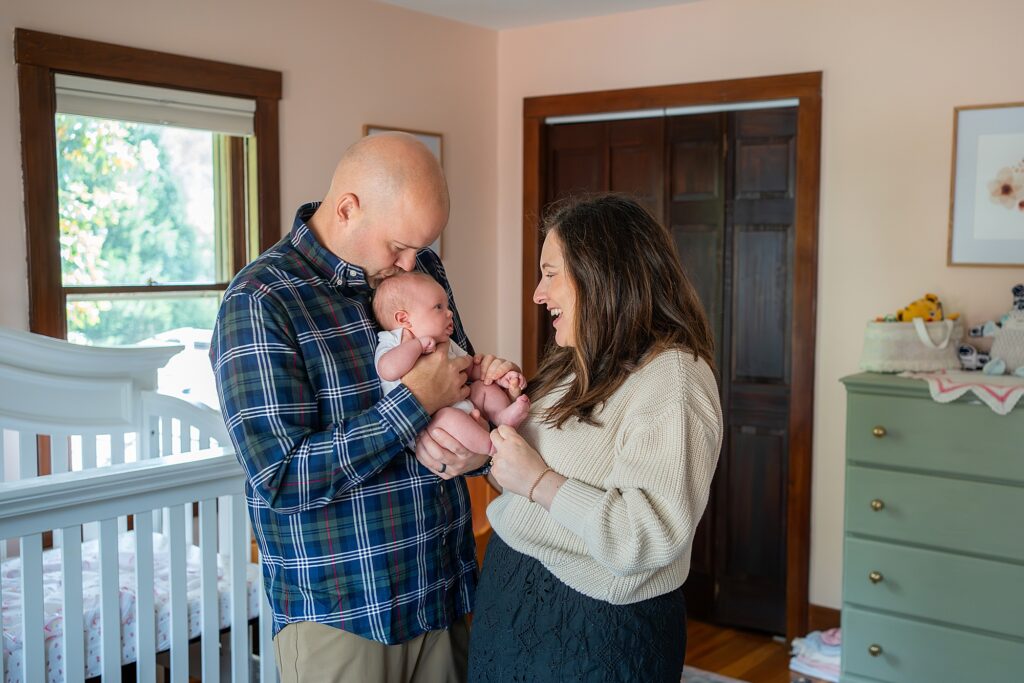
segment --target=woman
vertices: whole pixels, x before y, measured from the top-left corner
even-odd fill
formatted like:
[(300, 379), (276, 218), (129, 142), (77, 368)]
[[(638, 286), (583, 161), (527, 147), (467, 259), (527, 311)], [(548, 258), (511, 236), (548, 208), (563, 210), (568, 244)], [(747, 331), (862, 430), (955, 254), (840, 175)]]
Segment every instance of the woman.
[(693, 534), (704, 510), (721, 443), (722, 419), (712, 364), (713, 341), (708, 322), (692, 285), (684, 275), (667, 231), (634, 201), (618, 196), (602, 196), (568, 205), (548, 220), (534, 301), (551, 312), (555, 342), (530, 385), (534, 409), (519, 430), (501, 426), (491, 434), (495, 450), (490, 478), (502, 492), (486, 511), (494, 529), (479, 582), (470, 648), (469, 681), (608, 681), (679, 682), (684, 660), (686, 624), (682, 585), (688, 573)]

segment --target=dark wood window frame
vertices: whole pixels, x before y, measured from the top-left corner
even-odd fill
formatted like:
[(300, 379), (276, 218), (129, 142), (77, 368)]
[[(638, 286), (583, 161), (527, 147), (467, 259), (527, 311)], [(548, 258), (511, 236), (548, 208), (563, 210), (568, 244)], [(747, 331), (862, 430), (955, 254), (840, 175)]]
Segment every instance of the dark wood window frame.
[(787, 528), (786, 636), (790, 639), (807, 633), (809, 614), (808, 601), (813, 408), (821, 125), (821, 71), (776, 76), (526, 98), (523, 107), (523, 169), (522, 356), (524, 369), (530, 376), (537, 370), (539, 333), (546, 318), (531, 301), (537, 277), (540, 248), (539, 221), (543, 208), (545, 180), (541, 174), (544, 122), (547, 117), (631, 111), (643, 109), (789, 99), (799, 99), (796, 154), (797, 182), (791, 364), (792, 368)]
[[(282, 76), (279, 72), (20, 29), (15, 30), (15, 58), (18, 74), (25, 206), (28, 258), (29, 330), (57, 338), (66, 337), (65, 309), (59, 246), (54, 73), (63, 73), (214, 94), (248, 98), (255, 101), (256, 173), (257, 192), (258, 252), (267, 249), (280, 238), (280, 211), (278, 105), (282, 90)], [(238, 239), (233, 241), (233, 263), (241, 263), (245, 256)], [(232, 202), (236, 220), (244, 220), (244, 202)], [(75, 288), (79, 293), (103, 293), (107, 288)], [(142, 285), (139, 291), (154, 292), (167, 288)], [(240, 170), (241, 154), (233, 155), (234, 166)], [(172, 291), (184, 291), (190, 287), (174, 286)], [(242, 192), (236, 181), (233, 194)], [(191, 288), (211, 289), (205, 284)]]

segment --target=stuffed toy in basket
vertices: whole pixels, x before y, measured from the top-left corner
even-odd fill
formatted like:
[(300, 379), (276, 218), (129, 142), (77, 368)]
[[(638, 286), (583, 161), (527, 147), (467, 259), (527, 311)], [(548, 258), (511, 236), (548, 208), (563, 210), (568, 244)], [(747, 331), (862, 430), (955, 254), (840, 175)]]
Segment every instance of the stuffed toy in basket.
[(867, 324), (863, 351), (860, 363), (860, 369), (877, 372), (892, 372), (915, 371), (922, 372), (960, 368), (958, 350), (965, 333), (958, 314), (944, 315), (941, 302), (935, 294), (927, 294), (895, 314), (883, 317)]

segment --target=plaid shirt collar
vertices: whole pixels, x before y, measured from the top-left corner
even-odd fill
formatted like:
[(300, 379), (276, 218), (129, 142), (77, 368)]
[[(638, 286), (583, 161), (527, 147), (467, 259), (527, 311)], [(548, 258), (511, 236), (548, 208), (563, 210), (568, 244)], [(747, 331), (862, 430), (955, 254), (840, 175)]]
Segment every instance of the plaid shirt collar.
[(360, 266), (346, 262), (325, 247), (320, 243), (308, 222), (322, 202), (310, 202), (300, 206), (296, 213), (290, 235), (290, 241), (293, 246), (311, 265), (319, 273), (333, 285), (358, 291), (369, 288), (364, 269)]

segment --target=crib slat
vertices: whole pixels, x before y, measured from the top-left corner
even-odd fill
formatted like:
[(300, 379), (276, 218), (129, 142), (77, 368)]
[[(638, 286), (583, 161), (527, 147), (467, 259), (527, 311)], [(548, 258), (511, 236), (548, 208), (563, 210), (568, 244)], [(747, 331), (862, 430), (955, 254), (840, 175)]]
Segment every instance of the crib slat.
[(160, 457), (172, 454), (173, 450), (172, 445), (172, 439), (173, 435), (172, 431), (172, 418), (165, 417), (160, 419), (160, 434), (161, 444), (159, 452)]
[(155, 648), (155, 617), (153, 588), (154, 584), (153, 533), (153, 515), (148, 511), (134, 515), (136, 545), (136, 585), (137, 665), (137, 681), (154, 681), (156, 677)]
[(144, 428), (145, 433), (140, 436), (141, 450), (140, 455), (140, 459), (148, 459), (158, 457), (160, 452), (160, 418), (155, 415), (150, 415), (146, 421)]
[(262, 566), (259, 581), (260, 608), (259, 615), (260, 663), (260, 682), (265, 683), (279, 683), (278, 672), (274, 655), (273, 640), (273, 618), (265, 590), (262, 570)]
[(220, 674), (219, 655), (219, 597), (217, 581), (217, 540), (216, 499), (200, 501), (199, 514), (201, 565), (201, 608), (202, 624), (201, 641), (202, 663), (202, 682), (218, 683)]
[(233, 683), (245, 683), (249, 681), (249, 651), (247, 617), (247, 577), (248, 551), (247, 514), (243, 495), (231, 496), (230, 514), (231, 518), (231, 550), (230, 555), (231, 571), (231, 603), (230, 638), (231, 642), (232, 678)]
[(69, 437), (65, 434), (53, 434), (51, 437), (50, 450), (51, 448), (51, 469), (52, 473), (57, 474), (68, 472), (70, 468), (69, 457)]
[(190, 503), (185, 505), (186, 522), (185, 535), (186, 544), (190, 546), (195, 544), (194, 535), (195, 519), (194, 506)]
[(31, 534), (21, 538), (22, 578), (23, 601), (22, 605), (23, 669), (25, 681), (45, 681), (45, 669), (42, 550), (42, 534)]
[(112, 465), (120, 464), (125, 462), (125, 434), (122, 432), (115, 432), (110, 435), (111, 463)]
[(188, 683), (188, 643), (185, 524), (185, 508), (181, 505), (172, 505), (169, 512), (170, 572), (170, 643), (171, 683)]
[(19, 480), (23, 481), (37, 476), (38, 468), (38, 459), (36, 435), (32, 433), (21, 431), (19, 434)]
[(104, 681), (121, 681), (121, 626), (119, 584), (119, 570), (117, 518), (101, 520), (99, 536), (100, 566), (100, 590), (101, 656), (102, 676)]
[[(13, 449), (13, 441), (16, 437), (14, 431), (5, 429), (0, 421), (0, 482), (6, 481), (6, 470), (5, 463), (9, 449)], [(0, 541), (1, 546), (6, 541)], [(2, 662), (0, 662), (0, 668), (2, 668)]]
[[(0, 647), (0, 681), (6, 681), (7, 679), (2, 647)], [(0, 427), (0, 463), (2, 463), (3, 447), (3, 429)], [(0, 581), (0, 604), (1, 606), (3, 601), (2, 588), (2, 581)], [(0, 541), (0, 547), (6, 548), (7, 541), (5, 539)], [(0, 624), (2, 624), (2, 607), (0, 607)], [(6, 555), (4, 552), (1, 559), (6, 559)]]
[(64, 527), (61, 534), (63, 546), (62, 555), (64, 631), (63, 638), (63, 654), (66, 683), (80, 683), (84, 681), (85, 665), (85, 645), (83, 629), (83, 585), (81, 541), (82, 537), (81, 526)]
[(96, 437), (93, 435), (82, 435), (81, 439), (82, 443), (82, 470), (89, 470), (97, 467), (96, 446)]
[(183, 420), (178, 419), (179, 431), (179, 453), (187, 453), (193, 450), (191, 446), (191, 432), (190, 425)]

